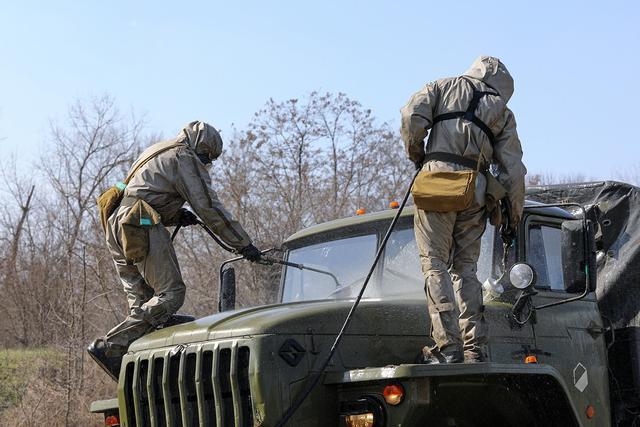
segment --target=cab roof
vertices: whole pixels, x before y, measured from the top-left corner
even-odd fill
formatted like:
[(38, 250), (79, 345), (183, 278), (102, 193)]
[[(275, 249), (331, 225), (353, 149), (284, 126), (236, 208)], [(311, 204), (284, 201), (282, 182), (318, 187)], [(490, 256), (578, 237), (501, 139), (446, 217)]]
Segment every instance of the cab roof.
[[(392, 219), (396, 213), (398, 209), (388, 209), (382, 211), (342, 218), (311, 226), (301, 230), (288, 237), (284, 243), (289, 242), (321, 233), (338, 229), (345, 227)], [(570, 213), (563, 209), (556, 207), (535, 207), (543, 204), (527, 200), (524, 205), (529, 211), (544, 215), (570, 219), (575, 218)], [(415, 215), (415, 205), (405, 207), (401, 215), (401, 218)]]

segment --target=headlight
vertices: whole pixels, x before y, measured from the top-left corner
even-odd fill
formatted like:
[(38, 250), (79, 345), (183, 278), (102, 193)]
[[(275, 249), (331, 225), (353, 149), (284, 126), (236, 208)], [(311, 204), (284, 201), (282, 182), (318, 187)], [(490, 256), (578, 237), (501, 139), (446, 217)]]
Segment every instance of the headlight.
[(344, 416), (344, 421), (347, 427), (373, 427), (375, 424), (375, 418), (373, 413), (363, 413), (365, 414), (352, 415), (348, 415)]
[(341, 426), (350, 427), (379, 427), (385, 425), (385, 413), (381, 404), (375, 397), (365, 396), (363, 398), (353, 401), (341, 402), (340, 408)]

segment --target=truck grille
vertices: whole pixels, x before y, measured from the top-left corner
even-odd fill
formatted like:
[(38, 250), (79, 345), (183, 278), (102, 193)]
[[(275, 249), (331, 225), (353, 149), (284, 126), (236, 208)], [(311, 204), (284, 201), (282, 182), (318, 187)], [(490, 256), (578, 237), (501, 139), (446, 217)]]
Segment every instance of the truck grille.
[(183, 351), (171, 353), (171, 348), (134, 356), (134, 360), (126, 363), (123, 388), (127, 423), (127, 427), (166, 426), (185, 427), (189, 426), (242, 427), (253, 427), (253, 417), (249, 369), (250, 365), (250, 348), (230, 343), (183, 347)]

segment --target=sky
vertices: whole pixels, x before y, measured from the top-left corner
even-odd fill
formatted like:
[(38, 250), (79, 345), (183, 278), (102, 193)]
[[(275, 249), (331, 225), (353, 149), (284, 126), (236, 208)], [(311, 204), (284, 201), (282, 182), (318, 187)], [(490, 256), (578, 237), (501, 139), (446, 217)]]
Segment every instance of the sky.
[(378, 1), (204, 1), (200, 2), (130, 1), (18, 1), (0, 4), (0, 156), (16, 155), (22, 168), (27, 168), (47, 144), (50, 121), (63, 120), (68, 106), (76, 100), (109, 93), (122, 110), (144, 114), (149, 132), (172, 136), (187, 122), (198, 119), (209, 122), (229, 135), (234, 126), (242, 130), (269, 98), (280, 100), (303, 97), (311, 91), (343, 92), (372, 110), (378, 119), (399, 127), (399, 108), (423, 85), (434, 79), (462, 74), (479, 54), (499, 56), (515, 78), (515, 93), (509, 104), (515, 115), (529, 173), (583, 176), (594, 179), (618, 178), (627, 171), (640, 169), (640, 143), (633, 127), (640, 121), (636, 106), (640, 103), (640, 84), (636, 76), (640, 65), (640, 2), (634, 1)]

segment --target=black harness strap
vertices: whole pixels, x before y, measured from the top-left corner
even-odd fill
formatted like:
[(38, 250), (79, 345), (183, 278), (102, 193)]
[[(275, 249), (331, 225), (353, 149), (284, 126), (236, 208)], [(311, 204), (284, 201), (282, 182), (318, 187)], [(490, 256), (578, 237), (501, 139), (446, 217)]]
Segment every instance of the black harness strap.
[(496, 92), (488, 91), (479, 91), (475, 86), (471, 80), (463, 76), (462, 78), (470, 84), (473, 90), (473, 97), (466, 111), (450, 112), (436, 116), (433, 120), (433, 125), (444, 120), (459, 119), (463, 119), (472, 122), (484, 132), (490, 141), (491, 145), (495, 146), (495, 136), (491, 130), (481, 119), (476, 116), (475, 112), (482, 97), (487, 95), (498, 96), (500, 95)]

